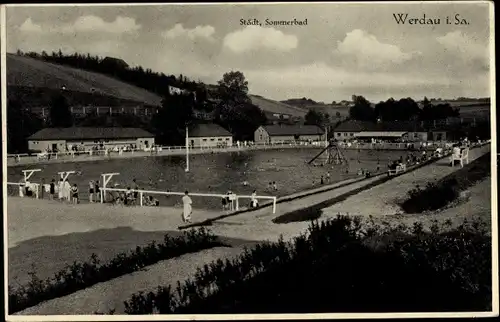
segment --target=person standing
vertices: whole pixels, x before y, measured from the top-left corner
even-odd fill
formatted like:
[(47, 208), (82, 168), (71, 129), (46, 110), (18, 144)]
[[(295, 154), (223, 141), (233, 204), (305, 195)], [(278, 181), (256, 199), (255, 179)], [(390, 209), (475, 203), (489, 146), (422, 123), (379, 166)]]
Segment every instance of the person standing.
[(192, 205), (192, 200), (189, 195), (188, 191), (186, 189), (185, 194), (182, 198), (183, 206), (183, 222), (186, 223), (191, 223)]
[(137, 200), (139, 196), (139, 187), (137, 183), (135, 177), (133, 180), (133, 196), (135, 200)]
[(255, 189), (252, 193), (251, 198), (251, 207), (254, 208), (258, 207), (258, 201), (256, 197), (257, 193), (256, 195), (256, 191)]
[(99, 180), (95, 181), (94, 191), (95, 197), (96, 202), (99, 198), (100, 196), (100, 190), (99, 181), (97, 181)]
[(41, 181), (41, 199), (45, 198), (44, 197), (45, 187), (45, 178), (42, 178)]
[(94, 189), (95, 184), (93, 180), (90, 180), (89, 183), (89, 202), (92, 203), (93, 203)]
[(55, 192), (56, 188), (56, 184), (54, 179), (53, 178), (50, 184), (49, 193), (49, 199), (52, 200), (54, 199)]
[(75, 184), (70, 188), (71, 192), (71, 197), (73, 204), (78, 204), (78, 189), (77, 184)]
[(63, 194), (65, 199), (69, 202), (71, 201), (71, 186), (67, 179), (65, 181), (64, 179), (64, 184), (63, 191), (64, 189), (64, 194)]
[(62, 177), (59, 181), (58, 186), (58, 197), (59, 201), (62, 201), (64, 197), (64, 183)]

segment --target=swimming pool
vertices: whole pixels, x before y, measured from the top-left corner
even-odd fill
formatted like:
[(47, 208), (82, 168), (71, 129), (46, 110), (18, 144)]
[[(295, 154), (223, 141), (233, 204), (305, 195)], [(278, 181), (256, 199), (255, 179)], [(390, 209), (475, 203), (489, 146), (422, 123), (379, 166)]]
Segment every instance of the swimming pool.
[[(409, 153), (405, 151), (346, 150), (342, 152), (349, 161), (348, 167), (335, 165), (313, 166), (306, 164), (321, 150), (310, 148), (296, 149), (259, 150), (223, 153), (196, 154), (190, 156), (190, 172), (185, 172), (185, 156), (152, 156), (80, 162), (45, 164), (34, 166), (17, 166), (8, 168), (8, 181), (16, 182), (23, 177), (21, 170), (39, 168), (43, 170), (33, 175), (31, 182), (41, 182), (42, 177), (47, 184), (53, 179), (59, 180), (57, 172), (74, 170), (82, 173), (78, 175), (71, 175), (68, 179), (71, 184), (77, 183), (82, 201), (88, 200), (88, 180), (101, 180), (101, 173), (118, 172), (121, 174), (112, 179), (108, 187), (116, 186), (122, 188), (133, 187), (132, 180), (136, 179), (140, 189), (183, 192), (185, 189), (191, 192), (223, 194), (230, 190), (237, 194), (251, 194), (254, 189), (261, 195), (284, 196), (320, 185), (321, 175), (327, 182), (327, 171), (330, 176), (330, 183), (340, 181), (357, 176), (357, 171), (362, 168), (375, 173), (378, 167), (381, 171), (387, 171), (387, 163)], [(213, 198), (193, 197), (194, 207), (213, 209), (222, 207), (220, 201)], [(180, 203), (180, 196), (160, 196), (160, 205), (174, 205)], [(274, 190), (268, 185), (275, 181), (278, 189)]]

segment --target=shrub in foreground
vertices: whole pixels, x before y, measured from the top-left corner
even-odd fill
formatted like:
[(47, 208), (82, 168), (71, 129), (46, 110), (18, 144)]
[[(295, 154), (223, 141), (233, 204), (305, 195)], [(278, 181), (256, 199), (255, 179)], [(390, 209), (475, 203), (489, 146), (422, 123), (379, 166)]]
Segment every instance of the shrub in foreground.
[(268, 313), (345, 312), (468, 311), (491, 310), (491, 240), (481, 225), (464, 222), (460, 227), (447, 231), (434, 224), (429, 231), (425, 231), (420, 223), (412, 226), (383, 227), (372, 224), (361, 224), (359, 219), (340, 216), (335, 219), (323, 223), (312, 222), (308, 233), (295, 238), (293, 242), (264, 243), (244, 252), (238, 259), (224, 261), (219, 260), (198, 269), (194, 277), (175, 286), (159, 287), (156, 292), (134, 294), (125, 304), (127, 314), (166, 314), (171, 313), (190, 314)]
[(106, 281), (138, 270), (146, 266), (151, 265), (163, 260), (217, 246), (224, 246), (217, 237), (204, 228), (190, 230), (175, 238), (165, 234), (163, 243), (158, 244), (154, 241), (144, 247), (139, 247), (128, 253), (121, 253), (108, 262), (101, 264), (96, 254), (92, 254), (90, 261), (81, 263), (75, 262), (71, 265), (67, 265), (65, 269), (55, 274), (53, 278), (42, 280), (31, 272), (31, 282), (16, 289), (9, 287), (9, 310), (11, 314), (45, 301), (70, 294), (77, 291), (91, 286), (97, 283)]
[(419, 213), (430, 210), (436, 210), (446, 206), (459, 198), (461, 192), (490, 175), (491, 155), (487, 153), (462, 168), (440, 180), (436, 182), (430, 182), (423, 188), (417, 186), (408, 192), (408, 197), (401, 205), (402, 209), (407, 213)]

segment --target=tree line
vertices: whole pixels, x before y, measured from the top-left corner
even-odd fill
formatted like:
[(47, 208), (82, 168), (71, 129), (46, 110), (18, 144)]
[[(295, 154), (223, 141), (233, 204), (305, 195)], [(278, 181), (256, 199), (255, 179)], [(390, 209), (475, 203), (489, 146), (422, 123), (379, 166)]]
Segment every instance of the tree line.
[(416, 101), (411, 98), (404, 98), (397, 100), (391, 98), (385, 101), (381, 101), (374, 106), (367, 99), (362, 96), (353, 95), (352, 100), (354, 105), (350, 107), (349, 114), (350, 118), (354, 120), (367, 121), (414, 121), (418, 120), (421, 121), (438, 120), (445, 119), (449, 117), (460, 117), (460, 112), (459, 108), (454, 108), (448, 103), (433, 104), (425, 97), (421, 108)]

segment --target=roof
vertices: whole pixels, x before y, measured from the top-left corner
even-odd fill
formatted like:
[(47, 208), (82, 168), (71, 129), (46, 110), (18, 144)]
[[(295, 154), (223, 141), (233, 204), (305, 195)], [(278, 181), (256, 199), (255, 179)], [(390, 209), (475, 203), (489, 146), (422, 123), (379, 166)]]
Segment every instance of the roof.
[(323, 135), (324, 131), (320, 127), (313, 125), (266, 125), (262, 126), (267, 133), (271, 136), (279, 136), (300, 135)]
[(140, 128), (124, 128), (114, 127), (104, 128), (82, 127), (71, 127), (67, 128), (46, 128), (39, 131), (29, 137), (28, 140), (73, 140), (90, 139), (88, 140), (97, 139), (115, 139), (138, 138), (153, 138), (154, 135)]
[(375, 123), (376, 122), (362, 121), (349, 120), (342, 123), (333, 130), (336, 132), (364, 132), (368, 131), (375, 132), (394, 132), (392, 131), (401, 132), (401, 131), (408, 132), (424, 132), (426, 131), (419, 122), (403, 121), (395, 121)]
[(381, 132), (375, 131), (373, 132), (365, 132), (357, 133), (356, 132), (355, 137), (400, 137), (406, 133), (408, 132)]
[(209, 137), (232, 136), (232, 134), (221, 126), (211, 123), (213, 124), (198, 124), (191, 129), (189, 131), (188, 135), (191, 137)]
[(334, 131), (339, 132), (358, 132), (370, 130), (375, 130), (376, 126), (376, 123), (363, 121), (347, 120), (349, 121), (343, 122), (337, 126), (334, 130)]

